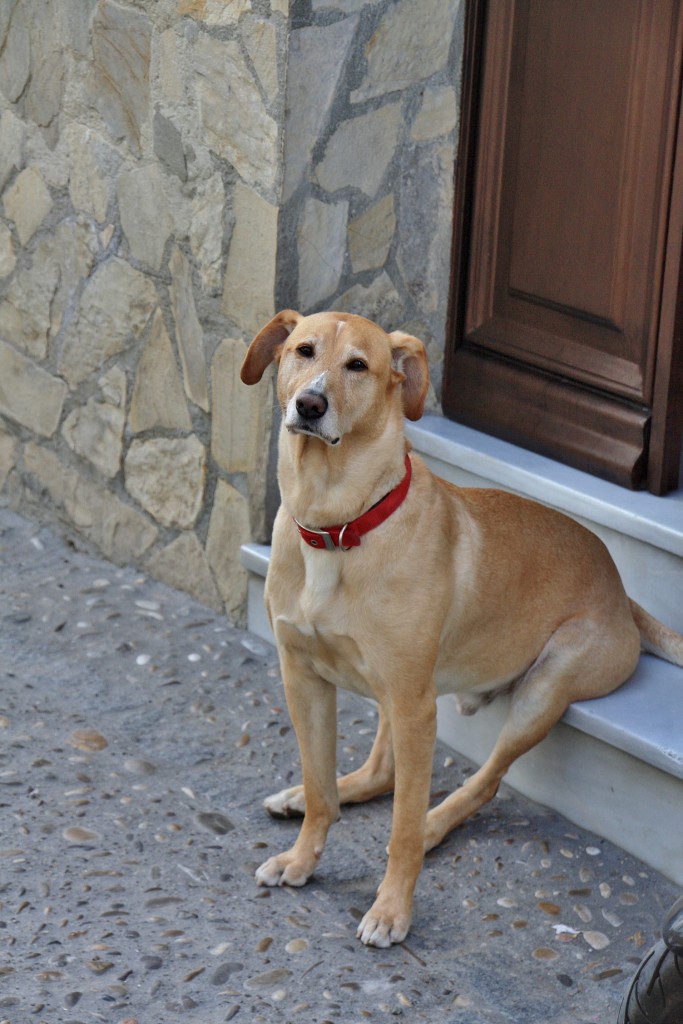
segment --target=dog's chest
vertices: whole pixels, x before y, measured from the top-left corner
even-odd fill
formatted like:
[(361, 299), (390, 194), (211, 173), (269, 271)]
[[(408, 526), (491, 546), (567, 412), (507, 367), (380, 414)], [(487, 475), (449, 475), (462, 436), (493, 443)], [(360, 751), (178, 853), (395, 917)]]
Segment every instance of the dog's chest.
[(285, 646), (311, 665), (320, 677), (337, 686), (370, 696), (371, 690), (367, 681), (367, 663), (360, 646), (350, 634), (346, 591), (343, 578), (343, 553), (305, 551), (304, 555), (305, 563), (305, 582), (299, 593), (290, 596), (285, 614), (274, 608), (274, 624), (278, 644)]

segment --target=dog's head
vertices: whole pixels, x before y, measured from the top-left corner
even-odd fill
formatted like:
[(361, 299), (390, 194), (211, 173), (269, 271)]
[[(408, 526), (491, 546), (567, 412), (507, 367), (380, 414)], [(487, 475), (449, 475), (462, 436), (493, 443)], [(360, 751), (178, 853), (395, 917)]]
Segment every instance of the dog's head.
[(241, 369), (241, 380), (247, 384), (257, 383), (272, 360), (278, 361), (278, 395), (286, 428), (291, 432), (315, 437), (331, 446), (337, 445), (345, 435), (377, 422), (396, 404), (410, 420), (418, 420), (422, 414), (428, 386), (428, 366), (423, 342), (398, 330), (389, 334), (364, 317), (344, 313), (326, 312), (305, 317), (290, 309), (277, 314), (251, 342)]

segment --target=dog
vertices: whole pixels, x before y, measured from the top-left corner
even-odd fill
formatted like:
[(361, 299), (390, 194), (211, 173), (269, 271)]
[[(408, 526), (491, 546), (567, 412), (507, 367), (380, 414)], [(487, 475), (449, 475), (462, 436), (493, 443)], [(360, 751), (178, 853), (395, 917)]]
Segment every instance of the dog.
[[(278, 364), (277, 393), (282, 413), (278, 466), (281, 506), (275, 520), (265, 600), (278, 649), (288, 706), (300, 749), (303, 783), (269, 797), (264, 805), (275, 816), (305, 815), (294, 847), (267, 860), (256, 872), (257, 884), (303, 886), (315, 870), (340, 807), (394, 791), (393, 815), (386, 871), (374, 902), (359, 924), (357, 935), (365, 945), (384, 947), (404, 940), (411, 922), (414, 887), (426, 852), (494, 796), (510, 764), (545, 737), (572, 701), (608, 695), (632, 674), (642, 648), (683, 667), (683, 639), (627, 598), (612, 559), (598, 537), (561, 513), (504, 491), (456, 487), (432, 474), (405, 439), (404, 420), (422, 416), (429, 378), (423, 342), (401, 331), (388, 332), (363, 317), (334, 311), (306, 316), (287, 309), (277, 314), (251, 341), (240, 372), (244, 384), (256, 384), (273, 360)], [(461, 787), (428, 812), (438, 694), (455, 693), (461, 713), (470, 714), (502, 692), (511, 693), (509, 713), (489, 759)], [(379, 709), (378, 730), (366, 764), (346, 776), (336, 778), (336, 686), (375, 699)]]

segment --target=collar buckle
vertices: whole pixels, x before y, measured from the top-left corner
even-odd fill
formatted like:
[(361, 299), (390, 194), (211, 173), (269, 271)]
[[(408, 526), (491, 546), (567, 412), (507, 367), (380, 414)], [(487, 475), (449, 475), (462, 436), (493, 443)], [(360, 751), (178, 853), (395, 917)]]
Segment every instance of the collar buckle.
[[(295, 519), (294, 520), (302, 536), (310, 546), (324, 548), (329, 551), (335, 550), (337, 546), (331, 534), (328, 530), (316, 530), (309, 527), (305, 527)], [(346, 527), (347, 523), (342, 529), (342, 534)], [(341, 533), (339, 546), (341, 547)]]

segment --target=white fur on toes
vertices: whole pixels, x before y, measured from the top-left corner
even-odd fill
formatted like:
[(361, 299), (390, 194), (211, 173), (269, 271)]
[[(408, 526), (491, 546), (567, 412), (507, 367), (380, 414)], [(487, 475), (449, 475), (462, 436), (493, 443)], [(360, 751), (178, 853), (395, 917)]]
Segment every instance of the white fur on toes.
[(268, 812), (274, 817), (279, 818), (299, 817), (304, 815), (305, 811), (305, 803), (302, 785), (292, 788), (286, 789), (270, 796), (265, 799), (263, 805)]
[(260, 866), (255, 873), (255, 878), (258, 885), (265, 886), (287, 885), (299, 888), (307, 883), (309, 873), (297, 868), (285, 854), (271, 858)]
[(410, 926), (410, 919), (404, 922), (398, 921), (394, 922), (378, 916), (371, 908), (363, 917), (358, 927), (356, 935), (363, 944), (383, 948), (389, 947), (393, 944), (402, 942), (405, 938)]

